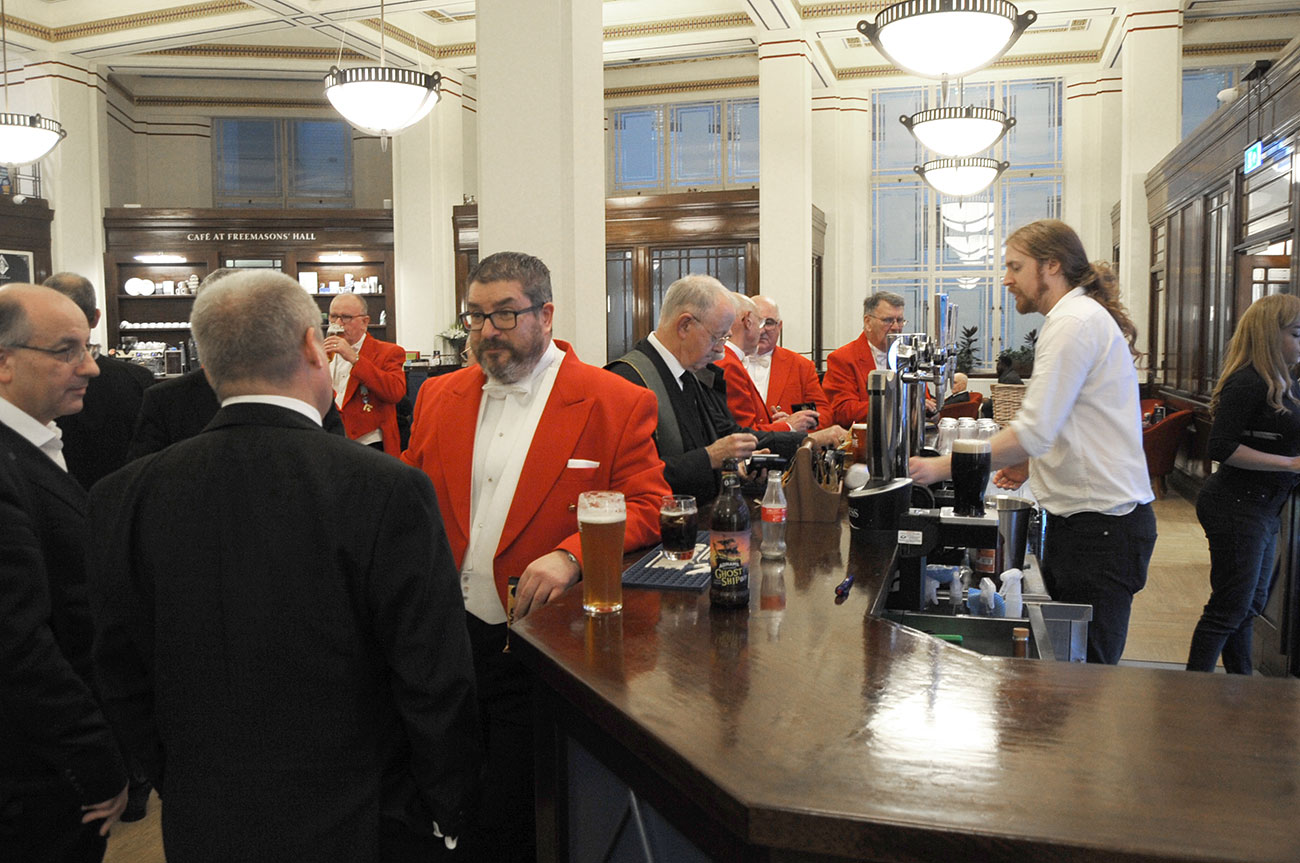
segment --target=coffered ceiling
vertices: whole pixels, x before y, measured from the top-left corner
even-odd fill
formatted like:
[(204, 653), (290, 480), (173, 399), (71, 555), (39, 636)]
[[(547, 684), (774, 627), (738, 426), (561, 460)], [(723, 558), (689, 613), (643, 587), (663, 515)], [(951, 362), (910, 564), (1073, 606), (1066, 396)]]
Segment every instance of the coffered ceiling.
[[(171, 0), (6, 0), (11, 64), (26, 51), (51, 51), (97, 64), (101, 74), (129, 79), (169, 76), (318, 80), (332, 64), (360, 62), (380, 56), (381, 36), (378, 2), (334, 0), (206, 0), (184, 4)], [(820, 84), (892, 76), (895, 72), (856, 30), (856, 23), (890, 4), (883, 2), (799, 2), (795, 0), (606, 0), (601, 5), (606, 69), (667, 66), (728, 57), (754, 57), (764, 41), (802, 39), (812, 47)], [(1215, 65), (1275, 56), (1300, 30), (1300, 0), (1181, 0), (1184, 10), (1183, 41), (1189, 65)], [(1126, 4), (1088, 0), (1041, 0), (1017, 4), (1038, 12), (1038, 20), (999, 64), (1013, 67), (1078, 65), (1082, 71), (1114, 65)], [(472, 77), (476, 64), (475, 0), (385, 0), (383, 46), (388, 62), (399, 66), (431, 68), (434, 63)]]

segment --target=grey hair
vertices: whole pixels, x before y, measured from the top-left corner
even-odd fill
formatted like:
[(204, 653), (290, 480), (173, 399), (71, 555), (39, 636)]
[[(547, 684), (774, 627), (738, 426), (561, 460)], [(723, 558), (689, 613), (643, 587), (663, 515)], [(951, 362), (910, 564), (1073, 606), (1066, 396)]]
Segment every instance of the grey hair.
[(760, 294), (753, 298), (756, 302), (760, 299), (772, 305), (776, 311), (778, 320), (780, 317), (780, 307), (778, 302), (773, 297)]
[(223, 267), (214, 270), (206, 275), (200, 282), (195, 291), (196, 295), (220, 281), (232, 275), (242, 272), (246, 272), (246, 269), (231, 267)]
[(94, 286), (89, 280), (78, 274), (70, 272), (61, 272), (48, 277), (42, 284), (68, 297), (78, 306), (86, 317), (88, 324), (93, 324), (97, 307)]
[(31, 336), (31, 328), (29, 316), (17, 292), (0, 288), (0, 347), (13, 347), (27, 342)]
[(724, 301), (731, 292), (714, 277), (702, 274), (691, 274), (677, 280), (671, 284), (665, 294), (661, 309), (660, 320), (670, 320), (685, 312), (698, 316), (706, 315), (719, 302)]
[(300, 348), (306, 331), (319, 327), (320, 311), (295, 279), (273, 270), (246, 270), (224, 278), (203, 290), (195, 301), (190, 320), (192, 331), (206, 370), (220, 396), (224, 386), (243, 381), (264, 381), (281, 384), (289, 382), (300, 367)]
[(864, 299), (864, 316), (871, 315), (878, 306), (883, 304), (895, 307), (901, 307), (905, 306), (906, 301), (904, 297), (896, 293), (887, 291), (878, 291)]
[(355, 293), (344, 293), (337, 296), (349, 296), (356, 300), (361, 309), (361, 315), (368, 316), (368, 303), (364, 297)]
[(468, 276), (467, 285), (475, 283), (484, 284), (503, 281), (518, 282), (531, 306), (539, 306), (553, 301), (550, 272), (545, 263), (538, 258), (521, 252), (504, 251), (489, 255), (478, 262)]
[(737, 319), (747, 312), (756, 312), (757, 308), (753, 300), (749, 297), (739, 292), (729, 290), (728, 294), (736, 313)]

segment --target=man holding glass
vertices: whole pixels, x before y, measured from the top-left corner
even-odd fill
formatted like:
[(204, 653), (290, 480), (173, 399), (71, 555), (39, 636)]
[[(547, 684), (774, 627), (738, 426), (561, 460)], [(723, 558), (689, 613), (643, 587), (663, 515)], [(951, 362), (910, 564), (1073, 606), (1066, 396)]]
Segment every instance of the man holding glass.
[(344, 293), (332, 299), (329, 312), (330, 332), (323, 343), (331, 362), (330, 369), (335, 391), (335, 403), (342, 415), (343, 423), (349, 438), (396, 456), (401, 452), (401, 442), (397, 416), (397, 403), (406, 395), (406, 382), (404, 370), (405, 352), (401, 346), (380, 340), (368, 334), (370, 318), (364, 298), (354, 293)]
[(479, 688), (480, 709), (488, 746), (479, 824), (462, 842), (467, 859), (487, 861), (532, 860), (534, 852), (532, 771), (531, 678), (506, 649), (508, 581), (515, 579), (514, 617), (521, 618), (580, 580), (583, 556), (578, 530), (578, 496), (585, 491), (619, 491), (626, 505), (626, 550), (658, 542), (660, 498), (670, 492), (652, 438), (657, 417), (652, 394), (580, 361), (569, 344), (552, 339), (553, 302), (549, 270), (540, 259), (518, 252), (500, 252), (484, 258), (470, 274), (463, 321), (477, 365), (425, 382), (415, 407), (410, 447), (402, 458), (430, 475), (460, 575)]
[[(1016, 489), (1027, 479), (1048, 520), (1048, 554), (1044, 555), (1043, 576), (1053, 600), (1091, 604), (1094, 613), (1088, 629), (1088, 662), (1117, 664), (1123, 653), (1133, 595), (1143, 588), (1156, 537), (1155, 517), (1149, 504), (1153, 499), (1142, 443), (1135, 342), (1138, 331), (1120, 302), (1116, 279), (1106, 262), (1089, 262), (1078, 235), (1058, 220), (1040, 220), (1019, 229), (1006, 239), (1004, 284), (1021, 314), (1037, 312), (1047, 316), (1036, 347), (1034, 372), (1017, 416), (989, 442), (996, 486)], [(930, 485), (951, 475), (950, 457), (911, 458), (910, 473), (915, 482)]]

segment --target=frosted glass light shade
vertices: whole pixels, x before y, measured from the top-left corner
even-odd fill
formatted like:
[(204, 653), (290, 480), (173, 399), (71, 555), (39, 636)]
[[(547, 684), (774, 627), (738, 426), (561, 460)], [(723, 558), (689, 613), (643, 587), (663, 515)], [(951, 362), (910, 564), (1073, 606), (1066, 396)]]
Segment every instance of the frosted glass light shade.
[(402, 131), (426, 116), (440, 99), (441, 73), (432, 74), (388, 67), (362, 67), (343, 70), (333, 67), (325, 77), (326, 95), (336, 110), (354, 127), (386, 138)]
[(0, 164), (22, 167), (38, 161), (50, 152), (67, 135), (59, 123), (42, 117), (38, 114), (32, 115), (12, 113), (0, 113)]
[(987, 66), (1003, 55), (1037, 16), (1031, 10), (1020, 15), (1015, 5), (1005, 0), (905, 0), (883, 9), (872, 22), (860, 21), (856, 27), (895, 66), (914, 75), (931, 78), (957, 78)]
[(948, 158), (930, 161), (914, 169), (930, 186), (940, 193), (954, 197), (968, 196), (983, 191), (1009, 166), (1009, 162), (980, 157), (958, 159)]
[(900, 122), (926, 147), (942, 155), (958, 157), (973, 155), (987, 150), (996, 144), (1016, 122), (998, 109), (975, 106), (948, 107), (925, 110), (909, 116), (900, 116)]

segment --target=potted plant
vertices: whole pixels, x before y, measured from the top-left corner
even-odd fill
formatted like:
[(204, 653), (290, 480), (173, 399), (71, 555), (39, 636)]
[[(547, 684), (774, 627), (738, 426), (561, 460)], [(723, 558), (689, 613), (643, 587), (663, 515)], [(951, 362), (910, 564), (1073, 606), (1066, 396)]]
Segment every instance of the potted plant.
[(462, 356), (468, 337), (468, 331), (457, 321), (451, 326), (436, 335), (449, 345), (449, 349), (443, 352), (443, 356), (452, 356), (455, 360), (455, 364), (463, 364)]
[(961, 335), (956, 342), (956, 371), (970, 375), (979, 357), (979, 348), (976, 342), (976, 334), (979, 326), (962, 327)]
[(1010, 360), (1013, 369), (1023, 378), (1027, 378), (1032, 375), (1036, 342), (1038, 336), (1036, 328), (1024, 336), (1024, 343), (1021, 347), (1014, 350), (1003, 350), (999, 355), (999, 359), (1006, 358)]

